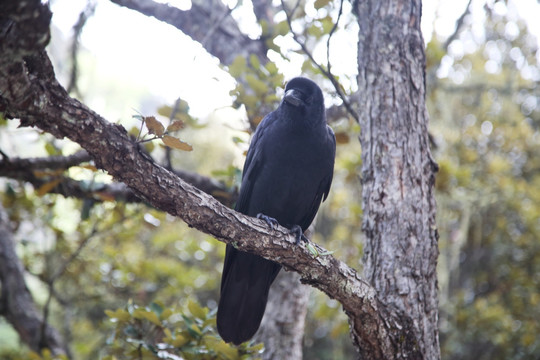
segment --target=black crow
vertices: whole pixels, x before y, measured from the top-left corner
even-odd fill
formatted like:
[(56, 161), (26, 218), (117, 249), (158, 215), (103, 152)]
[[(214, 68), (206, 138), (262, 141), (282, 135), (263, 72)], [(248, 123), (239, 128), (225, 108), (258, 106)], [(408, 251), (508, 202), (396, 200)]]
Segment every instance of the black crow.
[[(286, 87), (284, 96), (278, 108), (266, 116), (259, 125), (254, 135), (247, 154), (239, 197), (235, 209), (244, 214), (264, 219), (271, 227), (276, 222), (295, 233), (298, 242), (313, 221), (321, 202), (327, 198), (332, 181), (336, 143), (334, 133), (326, 122), (323, 94), (318, 86), (309, 79), (298, 77), (289, 81)], [(217, 316), (217, 325), (219, 333), (225, 341), (239, 344), (250, 339), (259, 328), (265, 309), (270, 287), (281, 268), (279, 264), (251, 254), (240, 251), (227, 244), (221, 284), (221, 293)]]

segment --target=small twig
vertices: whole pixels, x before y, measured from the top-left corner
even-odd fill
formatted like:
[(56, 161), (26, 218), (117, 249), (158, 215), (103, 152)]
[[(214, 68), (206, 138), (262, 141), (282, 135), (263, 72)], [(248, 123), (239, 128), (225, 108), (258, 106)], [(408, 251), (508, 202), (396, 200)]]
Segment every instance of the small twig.
[(5, 161), (9, 161), (9, 156), (1, 150), (0, 149), (0, 154)]
[(465, 17), (470, 13), (470, 8), (472, 1), (473, 0), (469, 0), (464, 12), (461, 15), (456, 21), (455, 30), (445, 42), (443, 46), (444, 51), (447, 52), (447, 50), (452, 41), (456, 39), (456, 38), (459, 34), (463, 25)]
[(287, 21), (289, 28), (294, 40), (300, 45), (303, 51), (308, 57), (311, 61), (331, 82), (335, 89), (337, 94), (341, 99), (348, 113), (357, 121), (359, 120), (359, 117), (352, 107), (346, 96), (342, 91), (339, 83), (336, 79), (328, 70), (323, 68), (314, 58), (310, 51), (307, 48), (304, 42), (301, 41), (296, 33), (292, 30), (292, 20), (291, 18), (294, 13), (295, 7), (290, 15), (283, 0), (281, 0), (281, 3), (286, 16)]
[[(452, 42), (456, 39), (460, 32), (463, 26), (466, 16), (470, 13), (472, 0), (469, 1), (464, 11), (458, 19), (456, 20), (454, 32), (449, 36), (442, 46), (443, 53), (448, 53), (448, 48)], [(426, 78), (429, 84), (434, 87), (439, 83), (438, 79), (435, 75), (440, 66), (440, 60), (439, 63), (430, 67), (427, 73)]]
[(79, 48), (79, 42), (80, 36), (85, 25), (88, 19), (93, 15), (95, 11), (96, 3), (94, 0), (90, 0), (87, 4), (84, 10), (79, 14), (79, 18), (73, 27), (73, 38), (70, 50), (71, 62), (71, 69), (69, 82), (67, 88), (68, 93), (74, 92), (80, 95), (77, 83), (78, 73), (78, 65), (77, 56)]
[(139, 140), (136, 142), (140, 144), (143, 143), (148, 142), (158, 139), (162, 138), (158, 136), (153, 136), (155, 137), (144, 139)]
[(327, 44), (327, 67), (328, 73), (332, 74), (331, 73), (330, 52), (330, 41), (332, 37), (338, 26), (342, 13), (344, 0), (341, 0), (337, 19), (331, 30), (328, 35)]
[[(166, 167), (168, 170), (172, 170), (172, 165), (171, 156), (172, 150), (168, 145), (165, 149), (165, 155)], [(171, 124), (175, 117), (179, 110), (179, 107), (181, 102), (181, 98), (179, 97), (175, 102), (170, 115), (169, 118)]]

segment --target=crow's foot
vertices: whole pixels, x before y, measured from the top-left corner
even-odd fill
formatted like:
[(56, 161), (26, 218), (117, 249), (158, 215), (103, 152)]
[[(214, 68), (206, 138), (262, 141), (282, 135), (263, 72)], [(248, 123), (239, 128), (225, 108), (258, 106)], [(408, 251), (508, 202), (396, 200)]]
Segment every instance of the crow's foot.
[(303, 233), (303, 232), (302, 228), (298, 225), (294, 225), (291, 229), (290, 227), (290, 234), (294, 234), (296, 241), (296, 245), (299, 245), (301, 241), (303, 241), (308, 244), (309, 240)]
[(256, 216), (257, 218), (262, 220), (266, 222), (269, 227), (273, 230), (275, 229), (275, 227), (279, 225), (278, 221), (274, 218), (268, 216), (261, 213), (258, 213)]

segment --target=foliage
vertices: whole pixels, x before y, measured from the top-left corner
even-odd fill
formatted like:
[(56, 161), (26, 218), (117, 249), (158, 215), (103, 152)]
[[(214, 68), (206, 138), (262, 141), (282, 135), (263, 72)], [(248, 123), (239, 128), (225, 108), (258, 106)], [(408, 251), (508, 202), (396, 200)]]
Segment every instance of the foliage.
[(128, 302), (126, 309), (106, 310), (107, 315), (115, 324), (114, 334), (108, 340), (109, 347), (106, 351), (110, 354), (103, 359), (144, 359), (148, 358), (173, 359), (225, 359), (229, 360), (255, 358), (262, 350), (262, 344), (254, 345), (245, 343), (237, 347), (225, 343), (214, 330), (216, 325), (215, 310), (211, 311), (190, 300), (187, 305), (188, 312), (183, 313), (153, 302), (147, 307), (140, 307)]
[[(540, 227), (538, 221), (540, 217), (540, 163), (537, 155), (540, 151), (539, 116), (538, 108), (530, 103), (538, 104), (539, 97), (535, 89), (539, 77), (535, 41), (528, 32), (526, 26), (500, 3), (495, 11), (487, 11), (484, 26), (485, 35), (478, 37), (467, 27), (451, 47), (443, 62), (452, 64), (433, 87), (429, 96), (429, 106), (437, 147), (436, 154), (440, 167), (437, 183), (440, 233), (441, 339), (443, 358), (454, 359), (530, 359), (540, 357), (540, 341), (534, 334), (540, 333), (539, 306), (540, 281), (536, 275), (540, 270)], [(468, 51), (463, 51), (462, 42), (469, 42)]]

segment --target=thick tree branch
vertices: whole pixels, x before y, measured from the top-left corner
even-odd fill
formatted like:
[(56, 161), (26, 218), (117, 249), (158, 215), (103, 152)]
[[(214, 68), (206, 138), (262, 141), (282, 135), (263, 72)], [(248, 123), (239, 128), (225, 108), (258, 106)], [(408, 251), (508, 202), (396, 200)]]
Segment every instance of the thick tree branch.
[[(236, 22), (230, 14), (230, 10), (220, 0), (202, 1), (192, 1), (192, 9), (184, 11), (167, 4), (157, 3), (151, 0), (110, 0), (114, 3), (126, 7), (174, 26), (195, 41), (200, 42), (208, 52), (219, 59), (222, 64), (229, 65), (237, 56), (241, 55), (247, 58), (250, 54), (254, 54), (262, 60), (267, 61), (266, 54), (267, 49), (263, 42), (251, 39), (240, 31)], [(215, 24), (219, 24), (211, 37), (207, 36), (209, 29), (214, 29)]]
[(54, 354), (67, 354), (66, 349), (62, 343), (60, 336), (55, 329), (43, 322), (42, 318), (36, 308), (31, 295), (25, 283), (23, 267), (15, 252), (13, 239), (8, 217), (2, 205), (0, 203), (0, 281), (1, 285), (0, 306), (0, 315), (4, 316), (17, 332), (22, 340), (34, 351), (39, 353), (41, 349), (47, 348)]
[[(77, 181), (54, 170), (66, 170), (73, 166), (77, 166), (92, 160), (90, 155), (83, 150), (72, 155), (66, 156), (54, 156), (38, 158), (6, 158), (0, 159), (0, 177), (4, 177), (27, 182), (31, 184), (37, 189), (53, 181), (57, 184), (47, 192), (83, 199), (92, 199), (96, 201), (111, 200), (130, 202), (141, 202), (140, 198), (135, 195), (124, 183), (96, 183), (88, 184), (88, 181)], [(236, 199), (237, 193), (231, 191), (222, 183), (214, 179), (192, 172), (184, 170), (172, 170), (175, 174), (190, 184), (211, 195), (227, 206), (231, 206)]]
[[(0, 7), (0, 13), (5, 14), (0, 23), (0, 49), (0, 109), (7, 118), (20, 118), (22, 126), (35, 126), (60, 138), (66, 137), (80, 144), (92, 157), (97, 167), (105, 170), (116, 179), (125, 183), (139, 196), (152, 205), (182, 219), (191, 226), (196, 228), (240, 249), (280, 263), (287, 269), (298, 272), (302, 281), (316, 287), (341, 303), (349, 317), (356, 343), (372, 354), (371, 358), (391, 357), (392, 353), (407, 349), (410, 354), (415, 354), (415, 339), (411, 324), (406, 316), (399, 316), (396, 312), (379, 301), (373, 288), (359, 277), (356, 271), (331, 256), (315, 256), (303, 246), (297, 246), (292, 235), (283, 227), (270, 231), (264, 221), (242, 215), (224, 206), (212, 197), (181, 180), (178, 176), (157, 164), (139, 150), (138, 144), (132, 141), (123, 127), (108, 122), (78, 101), (69, 97), (55, 78), (51, 63), (44, 51), (50, 18), (50, 11), (38, 0), (24, 2), (25, 6), (12, 6), (19, 1), (4, 2)], [(22, 47), (10, 46), (15, 40), (26, 45)], [(320, 246), (314, 245), (320, 253), (326, 252)], [(13, 24), (8, 32), (4, 31), (8, 23)], [(34, 32), (22, 31), (31, 25)]]

